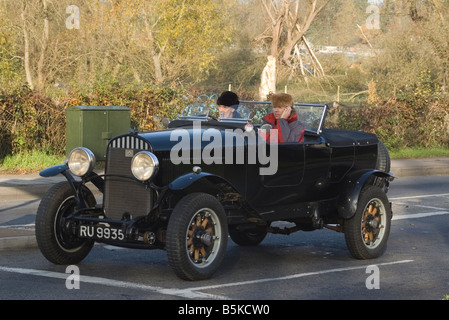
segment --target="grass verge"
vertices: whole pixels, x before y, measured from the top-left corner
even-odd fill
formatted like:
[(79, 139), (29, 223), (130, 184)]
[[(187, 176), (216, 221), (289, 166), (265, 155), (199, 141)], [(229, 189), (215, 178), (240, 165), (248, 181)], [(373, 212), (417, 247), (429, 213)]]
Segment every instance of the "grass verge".
[(398, 150), (389, 150), (391, 159), (402, 159), (407, 158), (411, 159), (416, 158), (422, 158), (441, 157), (445, 157), (449, 156), (449, 148), (441, 147), (435, 147), (431, 148), (406, 148)]
[(49, 154), (45, 152), (34, 150), (34, 151), (12, 155), (8, 155), (2, 159), (0, 159), (0, 174), (21, 174), (37, 172), (53, 165), (59, 164), (63, 164), (65, 157)]

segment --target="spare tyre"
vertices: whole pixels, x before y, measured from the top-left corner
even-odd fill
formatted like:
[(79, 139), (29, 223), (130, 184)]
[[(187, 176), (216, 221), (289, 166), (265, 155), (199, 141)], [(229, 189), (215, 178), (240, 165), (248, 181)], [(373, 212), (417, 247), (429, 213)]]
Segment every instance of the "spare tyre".
[[(380, 140), (379, 139), (378, 148), (378, 152), (376, 165), (375, 169), (381, 171), (388, 173), (390, 172), (391, 166), (391, 161), (388, 149), (387, 148), (384, 143)], [(386, 183), (386, 178), (382, 177), (376, 177), (374, 182), (374, 186), (375, 185), (381, 188), (383, 188), (386, 193), (388, 190), (388, 183)]]
[(376, 169), (382, 171), (386, 172), (390, 172), (391, 165), (391, 161), (388, 149), (387, 148), (384, 143), (380, 140), (379, 139), (378, 148), (378, 154), (377, 158)]

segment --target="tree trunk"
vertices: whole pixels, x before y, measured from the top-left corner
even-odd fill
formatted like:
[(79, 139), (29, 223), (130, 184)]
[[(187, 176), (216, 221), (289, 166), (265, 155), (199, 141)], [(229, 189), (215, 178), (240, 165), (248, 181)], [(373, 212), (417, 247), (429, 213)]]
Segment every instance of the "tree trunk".
[(31, 90), (34, 90), (34, 86), (31, 69), (30, 60), (30, 51), (29, 36), (26, 21), (25, 12), (27, 8), (27, 0), (23, 0), (22, 3), (22, 8), (21, 17), (23, 29), (24, 45), (24, 65), (26, 77), (27, 82)]
[(273, 56), (268, 56), (268, 60), (266, 65), (262, 73), (261, 78), (261, 83), (259, 89), (259, 95), (261, 100), (264, 101), (266, 100), (269, 94), (277, 93), (276, 92), (276, 58)]
[(307, 40), (304, 35), (302, 39), (306, 47), (306, 48), (310, 55), (312, 61), (318, 70), (317, 73), (319, 78), (320, 77), (325, 77), (325, 73), (323, 68), (320, 62), (316, 56), (312, 49), (309, 45)]
[(145, 27), (147, 35), (149, 42), (149, 46), (150, 52), (153, 62), (154, 69), (155, 75), (154, 73), (155, 80), (158, 84), (163, 83), (164, 79), (162, 71), (161, 58), (162, 54), (162, 50), (161, 48), (158, 52), (156, 49), (156, 44), (154, 40), (153, 33), (147, 19), (147, 15), (145, 10), (143, 11), (144, 15), (144, 19)]
[(43, 7), (44, 13), (44, 23), (43, 30), (42, 41), (39, 60), (38, 61), (37, 70), (38, 86), (38, 90), (43, 91), (45, 87), (46, 78), (44, 74), (44, 70), (47, 50), (49, 37), (49, 24), (47, 6), (47, 0), (42, 0)]
[[(318, 5), (318, 0), (312, 0), (308, 1), (308, 5), (306, 10), (302, 10), (300, 4), (301, 0), (263, 0), (262, 5), (267, 17), (267, 23), (271, 23), (270, 27), (266, 29), (262, 35), (258, 37), (261, 40), (270, 39), (270, 56), (275, 58), (276, 63), (281, 63), (291, 69), (293, 69), (292, 60), (294, 56), (295, 48), (303, 39), (304, 36), (311, 26), (317, 16), (331, 0), (323, 0), (321, 6)], [(321, 66), (318, 61), (309, 48), (308, 49), (312, 56), (312, 61), (316, 62), (322, 72)], [(261, 98), (266, 95), (262, 93), (264, 85), (266, 93), (266, 84), (261, 82), (260, 93)], [(262, 79), (266, 73), (269, 62), (263, 72)], [(276, 83), (276, 75), (273, 75), (274, 80)]]
[[(317, 16), (331, 0), (326, 0), (321, 6), (317, 8), (317, 0), (313, 0), (312, 4), (304, 23), (301, 27), (298, 22), (299, 14), (298, 6), (295, 13), (291, 19), (292, 23), (290, 23), (291, 27), (291, 37), (284, 46), (283, 50), (283, 55), (281, 60), (286, 66), (291, 67), (291, 60), (295, 45), (300, 42), (311, 26), (313, 22)], [(289, 18), (287, 15), (287, 19)]]

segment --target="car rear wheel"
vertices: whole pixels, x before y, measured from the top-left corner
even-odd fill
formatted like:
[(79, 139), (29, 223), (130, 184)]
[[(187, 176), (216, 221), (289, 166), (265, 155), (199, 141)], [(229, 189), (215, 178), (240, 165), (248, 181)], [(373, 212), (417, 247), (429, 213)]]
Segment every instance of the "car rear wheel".
[(267, 227), (261, 228), (257, 228), (249, 230), (239, 230), (237, 226), (232, 226), (229, 230), (230, 237), (235, 243), (241, 246), (255, 246), (261, 243), (265, 238), (267, 234)]
[[(66, 224), (66, 218), (71, 214), (78, 209), (73, 189), (68, 182), (62, 182), (53, 186), (43, 197), (37, 210), (35, 228), (36, 238), (38, 246), (43, 255), (51, 262), (57, 264), (76, 264), (85, 258), (89, 253), (94, 245), (94, 241), (79, 238), (73, 234)], [(95, 198), (91, 192), (87, 187), (83, 187), (83, 195), (90, 207), (94, 207), (96, 203)]]
[(344, 233), (347, 246), (352, 256), (358, 259), (369, 259), (376, 258), (382, 254), (386, 247), (390, 231), (392, 214), (389, 202), (385, 193), (381, 188), (374, 186), (368, 186), (361, 191), (355, 215), (344, 222)]
[(176, 275), (182, 279), (187, 280), (201, 280), (209, 278), (214, 274), (220, 265), (224, 257), (227, 246), (228, 233), (227, 220), (224, 210), (220, 202), (214, 197), (208, 194), (202, 193), (194, 193), (188, 195), (181, 199), (175, 207), (170, 217), (167, 229), (167, 235), (166, 248), (169, 263)]

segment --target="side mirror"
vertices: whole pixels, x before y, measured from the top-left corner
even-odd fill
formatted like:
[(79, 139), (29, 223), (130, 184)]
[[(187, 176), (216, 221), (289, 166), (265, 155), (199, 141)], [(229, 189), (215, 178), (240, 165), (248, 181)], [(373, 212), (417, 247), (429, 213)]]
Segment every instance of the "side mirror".
[(168, 128), (169, 124), (170, 124), (170, 120), (166, 117), (164, 117), (161, 122), (164, 127), (167, 128)]

